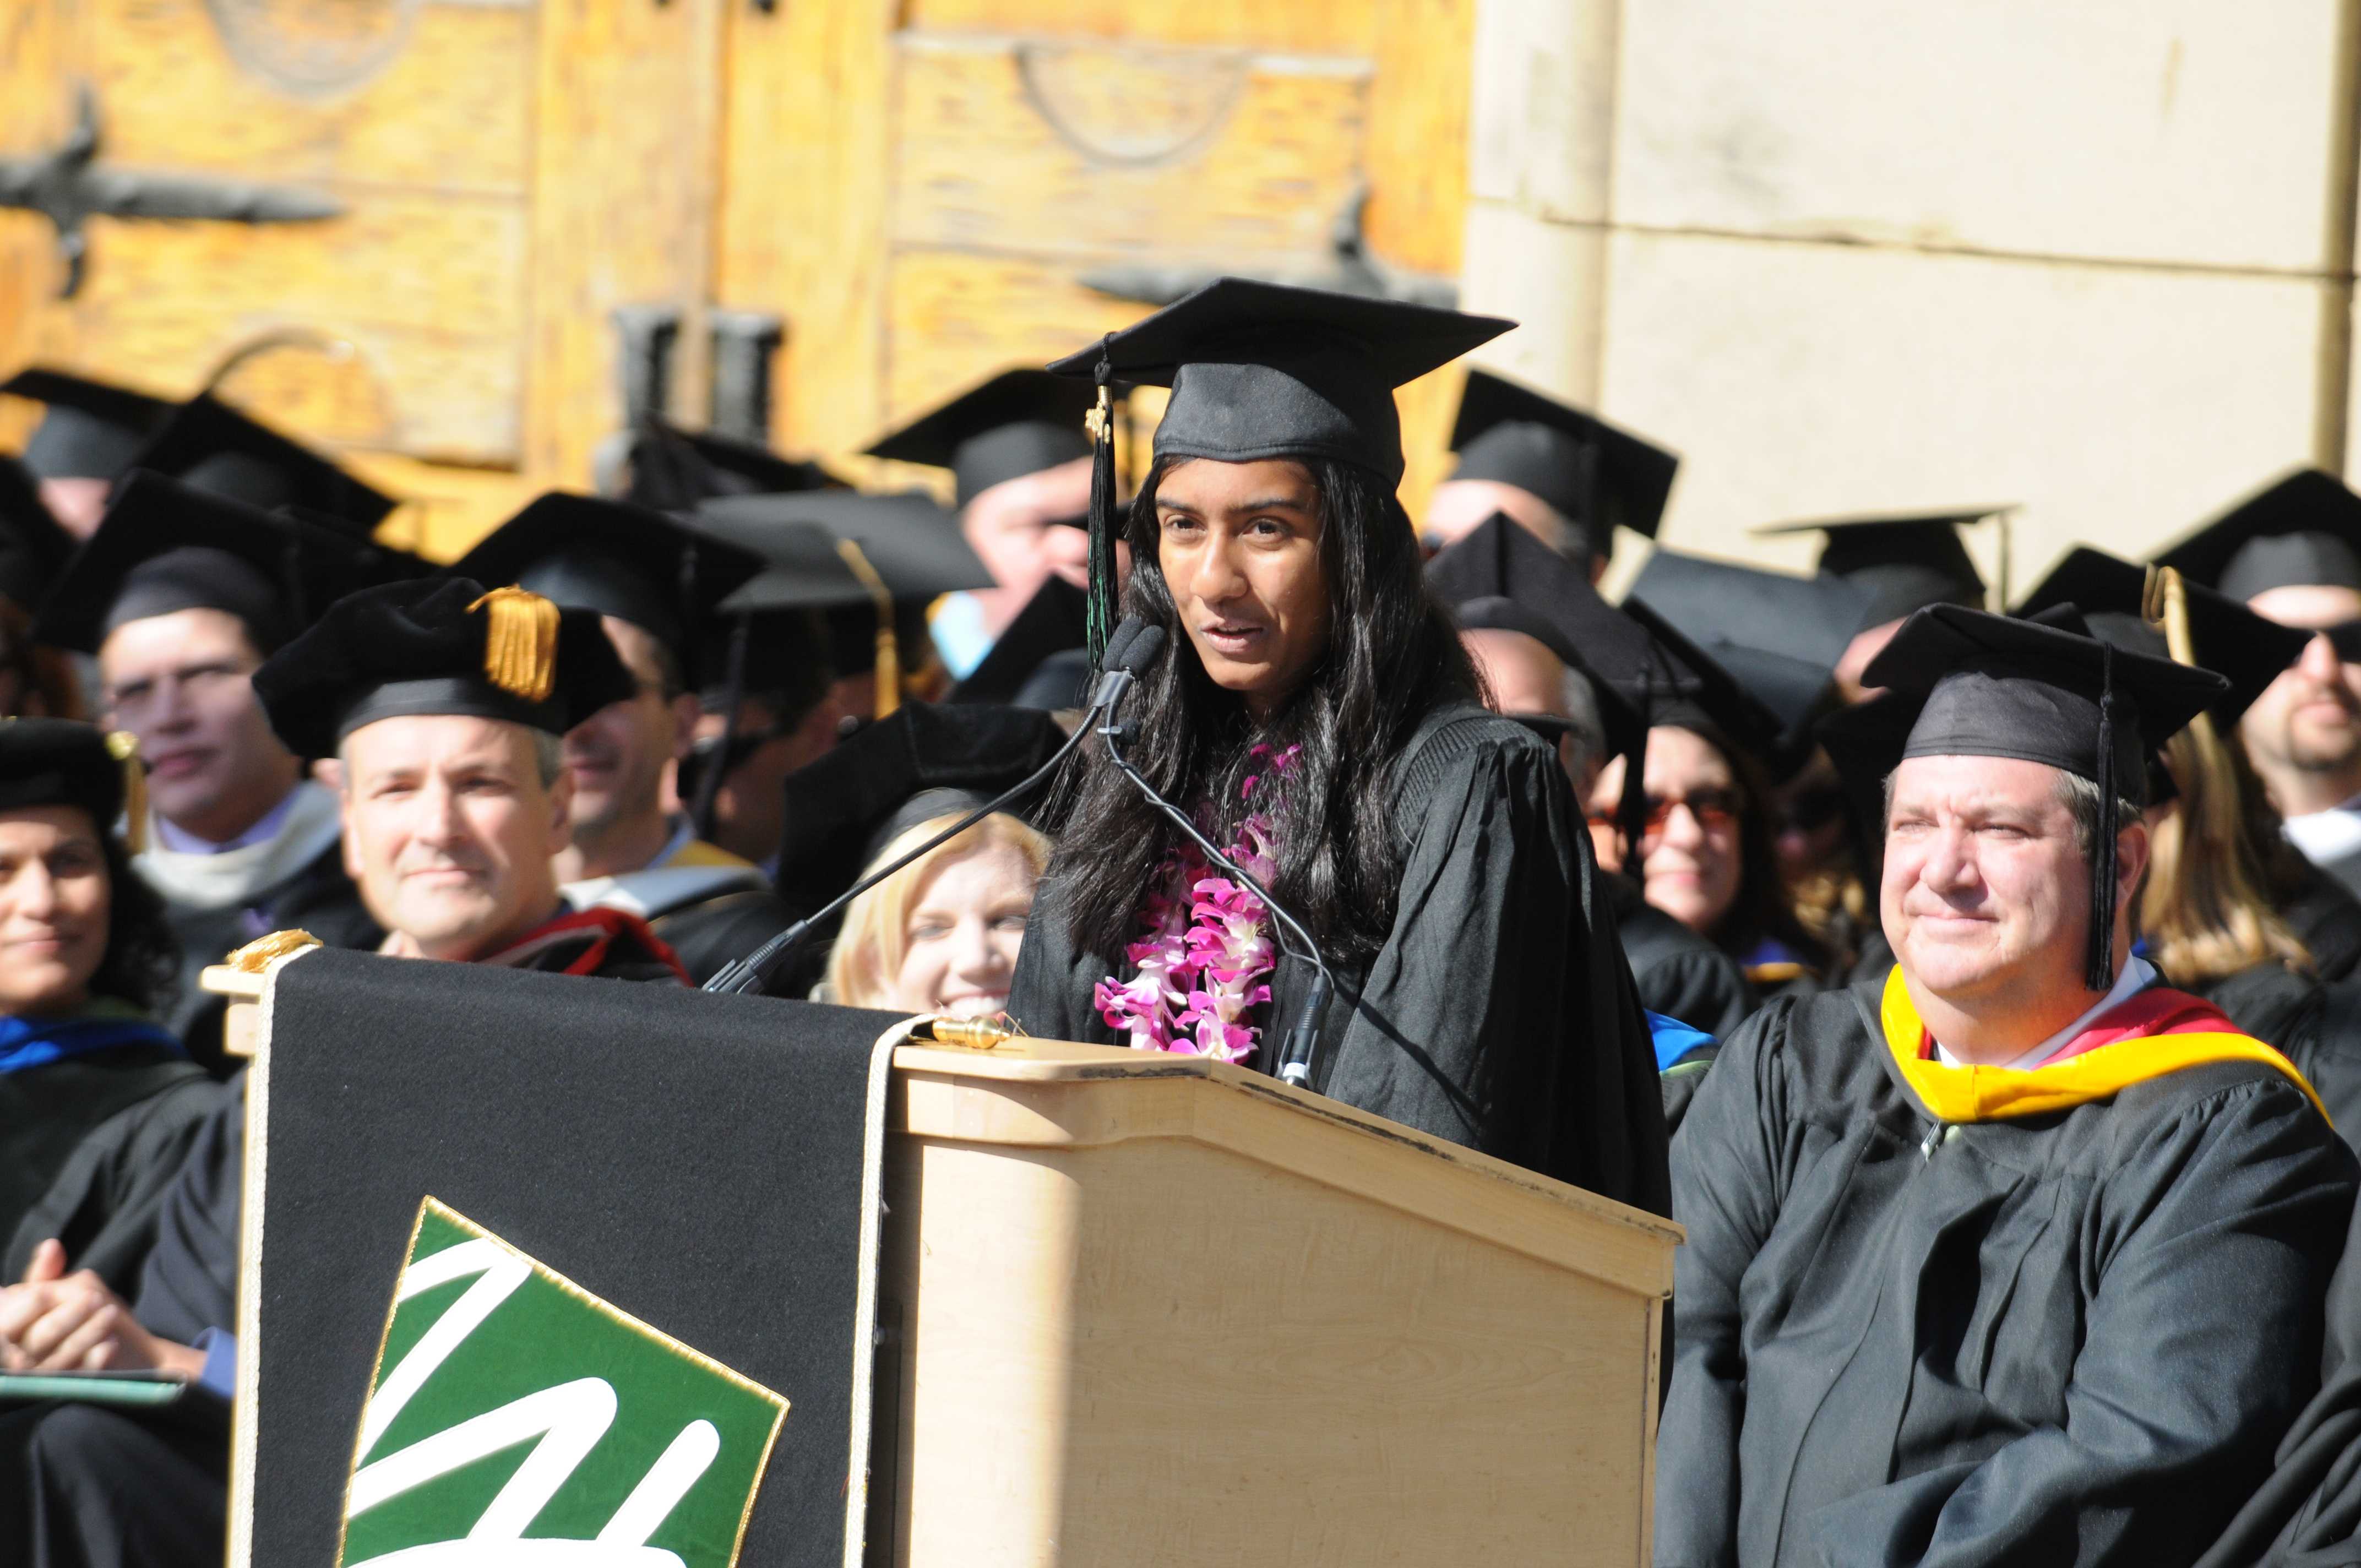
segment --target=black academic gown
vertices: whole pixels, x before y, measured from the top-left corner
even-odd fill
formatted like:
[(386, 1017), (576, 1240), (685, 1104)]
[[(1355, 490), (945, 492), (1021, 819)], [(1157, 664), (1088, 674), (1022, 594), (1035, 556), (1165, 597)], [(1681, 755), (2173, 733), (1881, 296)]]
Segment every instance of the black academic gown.
[[(229, 1429), (227, 1409), (210, 1396), (193, 1392), (159, 1412), (132, 1414), (97, 1406), (68, 1403), (0, 1413), (0, 1565), (34, 1564), (40, 1568), (209, 1568), (219, 1563), (225, 1510)], [(246, 1124), (246, 1076), (243, 1068), (215, 1093), (178, 1175), (159, 1202), (154, 1238), (131, 1303), (135, 1315), (153, 1333), (185, 1345), (235, 1328)], [(677, 983), (676, 973), (642, 944), (619, 935), (589, 978)], [(518, 967), (564, 972), (583, 948), (556, 943)]]
[(2249, 1497), (2223, 1535), (2199, 1562), (2198, 1568), (2354, 1568), (2361, 1563), (2361, 1209), (2356, 1209), (2355, 1228), (2329, 1288), (2322, 1387), (2280, 1442), (2271, 1476)]
[(0, 1258), (0, 1279), (21, 1279), (38, 1244), (53, 1237), (64, 1245), (71, 1268), (93, 1272), (120, 1296), (133, 1293), (152, 1242), (160, 1209), (207, 1117), (218, 1102), (224, 1087), (192, 1064), (183, 1061), (161, 1089), (99, 1121), (69, 1153), (42, 1192), (20, 1216)]
[[(1312, 1062), (1311, 1087), (1351, 1105), (1653, 1211), (1664, 1212), (1664, 1134), (1652, 1049), (1585, 825), (1554, 748), (1521, 726), (1466, 704), (1431, 714), (1414, 735), (1395, 785), (1396, 824), (1406, 851), (1392, 930), (1367, 967), (1344, 969)], [(1057, 907), (1054, 867), (1035, 905), (1012, 987), (1009, 1013), (1036, 1036), (1115, 1043), (1093, 1003), (1093, 987), (1114, 966), (1072, 939)], [(1263, 1069), (1277, 1047), (1269, 1020), (1293, 1020), (1312, 977), (1310, 967), (1282, 957), (1265, 1013)], [(1109, 853), (1107, 846), (1068, 844), (1067, 854)]]
[(1736, 960), (1713, 943), (1647, 903), (1638, 882), (1616, 873), (1601, 873), (1609, 891), (1621, 943), (1642, 1006), (1649, 1011), (1676, 1020), (1719, 1039), (1727, 1038), (1762, 1003)]
[(730, 962), (748, 955), (795, 922), (796, 912), (777, 895), (766, 889), (745, 888), (728, 892), (655, 915), (648, 923), (656, 935), (676, 952), (693, 982), (700, 985)]
[(1657, 1447), (1655, 1560), (1660, 1568), (2120, 1564), (2166, 1568), (2192, 1562), (2268, 1468), (2273, 1447), (2317, 1384), (2322, 1294), (2344, 1241), (2359, 1168), (2294, 1083), (2271, 1068), (2238, 1060), (2192, 1067), (2044, 1115), (1963, 1124), (1938, 1123), (1904, 1080), (1880, 1029), (1874, 984), (1768, 1003), (1723, 1049), (1673, 1144), (1675, 1216), (1688, 1231), (1675, 1261), (1675, 1361)]
[(2361, 903), (2344, 885), (2306, 862), (2303, 877), (2293, 895), (2280, 907), (2282, 915), (2312, 955), (2314, 974), (2326, 982), (2353, 979), (2361, 969)]
[(171, 995), (159, 1011), (167, 1026), (183, 1041), (194, 1059), (220, 1077), (232, 1069), (223, 1053), (221, 1033), (226, 1001), (204, 992), (199, 980), (202, 970), (258, 937), (282, 930), (302, 928), (332, 947), (371, 950), (383, 940), (384, 932), (367, 909), (343, 865), (340, 843), (332, 843), (310, 862), (241, 904), (203, 908), (167, 900), (166, 914), (181, 948), (181, 965)]
[(2329, 983), (2289, 971), (2275, 962), (2267, 962), (2201, 987), (2186, 986), (2215, 1004), (2243, 1030), (2285, 1054), (2319, 1095), (2335, 1127), (2350, 1145), (2361, 1141), (2361, 981), (2348, 980)]
[[(36, 1212), (49, 1216), (74, 1190), (104, 1183), (102, 1173), (79, 1171), (60, 1191), (51, 1190), (84, 1143), (94, 1136), (121, 1146), (133, 1168), (126, 1172), (122, 1190), (170, 1179), (207, 1078), (188, 1058), (160, 1044), (132, 1044), (0, 1075), (0, 1234), (15, 1234)], [(21, 1278), (24, 1258), (16, 1258), (5, 1278)]]

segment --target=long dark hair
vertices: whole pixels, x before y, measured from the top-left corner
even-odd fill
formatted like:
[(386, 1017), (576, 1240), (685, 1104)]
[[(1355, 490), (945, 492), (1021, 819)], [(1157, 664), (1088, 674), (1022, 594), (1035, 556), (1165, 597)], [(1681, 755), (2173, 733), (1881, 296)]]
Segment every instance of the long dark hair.
[(133, 868), (122, 844), (114, 833), (103, 826), (98, 830), (109, 888), (109, 916), (105, 953), (89, 985), (93, 994), (112, 997), (144, 1010), (152, 1010), (157, 999), (176, 978), (180, 958), (179, 943), (169, 923), (162, 899)]
[[(1123, 611), (1166, 630), (1170, 650), (1128, 697), (1125, 717), (1137, 727), (1126, 754), (1160, 792), (1185, 808), (1208, 807), (1217, 843), (1236, 828), (1244, 781), (1260, 766), (1248, 753), (1255, 741), (1301, 748), (1276, 803), (1258, 791), (1254, 808), (1273, 813), (1279, 870), (1271, 891), (1304, 921), (1331, 959), (1364, 963), (1383, 945), (1394, 916), (1403, 854), (1390, 817), (1393, 767), (1423, 715), (1451, 699), (1474, 700), (1477, 677), (1449, 619), (1426, 592), (1419, 547), (1406, 511), (1375, 476), (1346, 463), (1304, 458), (1319, 502), (1319, 554), (1331, 605), (1329, 643), (1303, 682), (1268, 723), (1257, 728), (1239, 696), (1213, 684), (1189, 642), (1159, 563), (1158, 487), (1172, 463), (1159, 461), (1123, 521), (1133, 564)], [(1180, 836), (1103, 758), (1084, 750), (1065, 769), (1047, 816), (1060, 848), (1050, 868), (1049, 894), (1060, 902), (1075, 941), (1113, 961)]]

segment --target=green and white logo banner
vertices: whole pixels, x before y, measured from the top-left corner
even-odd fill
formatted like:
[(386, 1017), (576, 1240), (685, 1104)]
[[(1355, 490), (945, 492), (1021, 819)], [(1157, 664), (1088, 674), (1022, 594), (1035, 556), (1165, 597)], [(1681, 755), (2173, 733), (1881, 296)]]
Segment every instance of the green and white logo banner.
[(396, 1290), (360, 1428), (347, 1494), (340, 1567), (462, 1568), (504, 1564), (629, 1568), (730, 1568), (788, 1401), (605, 1302), (429, 1197), (422, 1204)]

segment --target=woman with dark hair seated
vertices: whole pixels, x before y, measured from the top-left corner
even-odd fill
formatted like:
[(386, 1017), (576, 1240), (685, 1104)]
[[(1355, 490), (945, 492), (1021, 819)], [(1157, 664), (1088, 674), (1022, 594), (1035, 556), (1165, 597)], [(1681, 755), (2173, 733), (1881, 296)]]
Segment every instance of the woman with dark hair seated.
[(2, 1266), (13, 1280), (31, 1266), (58, 1270), (68, 1261), (115, 1281), (134, 1277), (152, 1234), (154, 1209), (214, 1096), (212, 1082), (147, 1010), (178, 959), (159, 899), (134, 873), (113, 829), (137, 756), (92, 726), (65, 720), (29, 718), (0, 722), (0, 1230), (13, 1236)]
[[(1053, 369), (1173, 388), (1148, 475), (1121, 526), (1134, 563), (1121, 608), (1170, 639), (1123, 707), (1130, 762), (1310, 929), (1337, 987), (1303, 1065), (1311, 1090), (1659, 1212), (1666, 1203), (1665, 1147), (1652, 1048), (1569, 784), (1551, 743), (1480, 707), (1467, 655), (1423, 583), (1418, 541), (1394, 492), (1404, 466), (1391, 389), (1451, 359), (1509, 325), (1448, 312), (1224, 279)], [(1315, 978), (1254, 891), (1216, 871), (1093, 745), (1069, 765), (1047, 815), (1057, 848), (1020, 954), (1008, 1011), (1030, 1033), (1207, 1056), (1278, 1074)], [(1093, 492), (1093, 613), (1112, 620), (1115, 523), (1106, 470)]]
[(1657, 713), (1648, 737), (1643, 777), (1649, 813), (1630, 866), (1622, 866), (1613, 827), (1624, 777), (1624, 758), (1611, 760), (1593, 787), (1589, 805), (1594, 843), (1602, 861), (1642, 882), (1647, 902), (1722, 948), (1765, 995), (1789, 984), (1814, 988), (1829, 977), (1832, 956), (1797, 918), (1778, 866), (1764, 772), (1747, 751), (1728, 739), (1725, 726), (1692, 705), (1678, 704)]

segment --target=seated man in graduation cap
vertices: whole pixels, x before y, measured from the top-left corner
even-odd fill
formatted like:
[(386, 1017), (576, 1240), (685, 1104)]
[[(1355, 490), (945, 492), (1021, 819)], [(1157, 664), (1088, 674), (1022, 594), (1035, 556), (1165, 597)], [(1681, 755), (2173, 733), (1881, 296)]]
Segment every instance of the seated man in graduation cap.
[(1701, 1085), (1673, 1146), (1675, 1212), (1688, 1233), (1676, 1261), (1675, 1363), (1658, 1443), (1655, 1561), (1661, 1564), (2190, 1563), (2269, 1465), (2272, 1446), (2317, 1382), (2323, 1290), (2343, 1243), (2357, 1168), (2294, 1068), (2199, 1000), (2161, 987), (2131, 948), (2126, 905), (2148, 855), (2141, 808), (2146, 755), (2225, 689), (2220, 677), (2056, 629), (1941, 605), (1916, 614), (1865, 674), (1918, 704), (1889, 777), (1881, 913), (1898, 961), (1883, 981), (1771, 1003), (1735, 1036)]
[(1676, 455), (1554, 398), (1480, 368), (1468, 373), (1450, 444), (1460, 461), (1430, 498), (1422, 533), (1431, 551), (1457, 543), (1496, 513), (1504, 514), (1576, 565), (1596, 585), (1609, 565), (1615, 530), (1621, 526), (1653, 540), (1657, 532), (1679, 460)]
[(930, 629), (952, 676), (967, 677), (1045, 580), (1053, 576), (1082, 587), (1088, 540), (1079, 525), (1089, 505), (1091, 442), (1082, 423), (1096, 397), (1091, 386), (1030, 367), (1005, 370), (888, 434), (868, 448), (867, 455), (950, 470), (961, 531), (997, 586), (952, 595), (933, 615)]
[[(346, 598), (254, 676), (270, 721), (291, 751), (340, 759), (346, 857), (388, 934), (388, 955), (676, 984), (686, 979), (672, 954), (636, 916), (614, 909), (568, 910), (560, 896), (550, 858), (569, 834), (560, 736), (633, 685), (594, 617), (519, 591), (445, 579), (392, 584)], [(188, 1161), (162, 1201), (156, 1245), (128, 1304), (89, 1274), (31, 1279), (0, 1290), (0, 1366), (45, 1371), (159, 1368), (181, 1372), (224, 1400), (235, 1390), (235, 1313), (245, 1105), (241, 1075), (197, 1135)], [(227, 1456), (226, 1427), (190, 1412), (151, 1420), (71, 1402), (0, 1418), (0, 1498), (20, 1491), (30, 1506), (0, 1516), (0, 1556), (42, 1564), (201, 1563), (220, 1562)]]
[(720, 600), (761, 569), (759, 558), (723, 541), (697, 533), (662, 513), (588, 497), (553, 492), (537, 499), (487, 537), (451, 568), (454, 575), (489, 583), (519, 585), (566, 609), (596, 612), (637, 689), (578, 720), (566, 738), (565, 761), (571, 779), (572, 841), (558, 852), (558, 871), (569, 903), (626, 911), (646, 919), (699, 981), (785, 927), (791, 918), (752, 861), (698, 839), (691, 822), (666, 810), (667, 774), (691, 746), (699, 714), (697, 662), (702, 623)]
[[(1590, 800), (1598, 776), (1611, 756), (1625, 757), (1626, 775), (1645, 744), (1647, 723), (1620, 688), (1596, 671), (1585, 650), (1607, 650), (1602, 663), (1642, 663), (1649, 658), (1647, 631), (1598, 596), (1580, 568), (1504, 515), (1496, 516), (1428, 563), (1430, 590), (1453, 607), (1496, 708), (1549, 733), (1554, 730), (1577, 800)], [(1647, 903), (1638, 880), (1603, 868), (1628, 967), (1647, 1012), (1723, 1037), (1754, 1010), (1760, 1000), (1735, 960), (1706, 938)], [(1669, 1067), (1663, 1043), (1672, 1036), (1658, 1028), (1659, 1067)]]
[(39, 498), (55, 520), (77, 540), (87, 540), (97, 528), (114, 485), (129, 468), (136, 455), (175, 411), (172, 403), (112, 383), (39, 366), (20, 372), (0, 385), (0, 394), (41, 402), (47, 407), (20, 456), (38, 482)]
[(2161, 553), (2157, 561), (2240, 601), (2267, 619), (2315, 633), (2301, 653), (2248, 710), (2239, 728), (2248, 756), (2284, 819), (2287, 837), (2308, 860), (2351, 892), (2361, 895), (2361, 498), (2336, 478), (2314, 468), (2284, 477)]
[(44, 641), (95, 655), (108, 724), (136, 735), (148, 769), (147, 841), (135, 868), (163, 898), (183, 953), (181, 980), (165, 1018), (200, 1060), (219, 1069), (220, 1002), (197, 986), (199, 970), (270, 930), (302, 926), (335, 947), (372, 947), (381, 936), (342, 867), (336, 799), (273, 734), (251, 687), (252, 674), (306, 624), (306, 608), (325, 607), (366, 569), (358, 545), (324, 530), (141, 471), (127, 479), (91, 543), (72, 560), (44, 606), (38, 630)]

